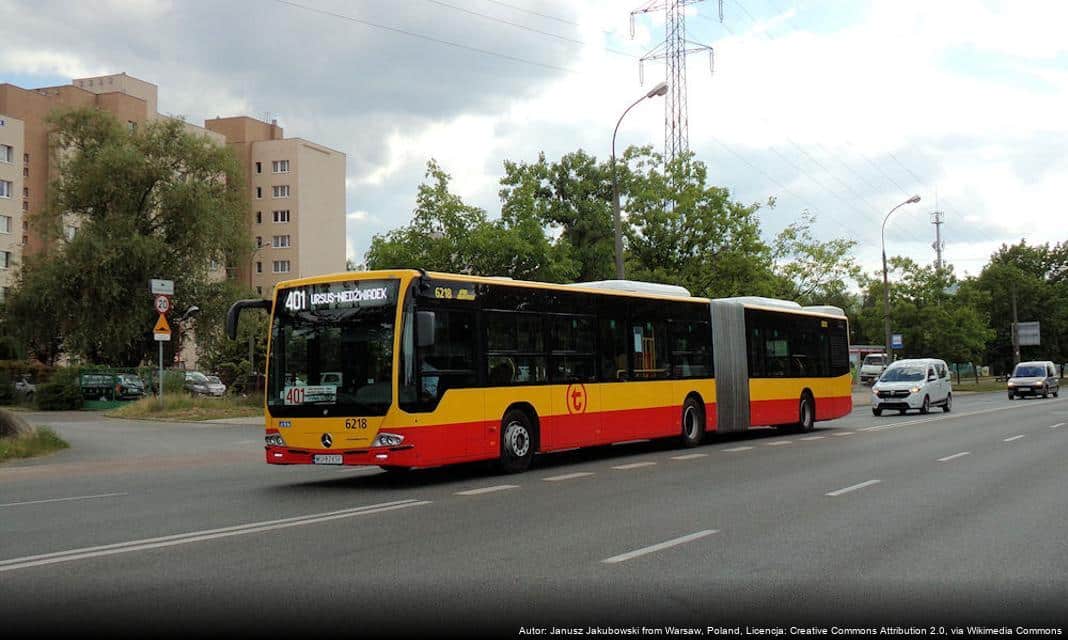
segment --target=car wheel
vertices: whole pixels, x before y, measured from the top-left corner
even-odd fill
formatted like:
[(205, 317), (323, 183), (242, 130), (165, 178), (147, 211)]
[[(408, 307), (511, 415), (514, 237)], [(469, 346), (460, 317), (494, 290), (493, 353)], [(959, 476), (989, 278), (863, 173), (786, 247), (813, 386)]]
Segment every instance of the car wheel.
[(1010, 400), (1014, 400), (1015, 398), (1015, 394), (1011, 391), (1009, 391), (1008, 394), (1008, 399)]
[(1046, 399), (1050, 396), (1049, 395), (1048, 387), (1043, 387), (1042, 396), (1045, 400)]
[(703, 438), (705, 427), (704, 413), (700, 403), (692, 396), (687, 398), (683, 405), (682, 416), (682, 435), (681, 439), (683, 447), (690, 448), (698, 446), (701, 442)]
[(512, 409), (505, 414), (501, 424), (501, 437), (499, 467), (504, 473), (517, 473), (525, 471), (530, 466), (534, 452), (534, 432), (531, 418), (526, 412), (518, 409)]
[(952, 394), (948, 394), (945, 403), (942, 408), (945, 413), (949, 413), (952, 408)]
[(920, 414), (928, 414), (930, 410), (929, 396), (925, 396), (922, 405), (920, 409)]
[(877, 417), (882, 415), (882, 409), (877, 408), (873, 407), (872, 410), (873, 415)]

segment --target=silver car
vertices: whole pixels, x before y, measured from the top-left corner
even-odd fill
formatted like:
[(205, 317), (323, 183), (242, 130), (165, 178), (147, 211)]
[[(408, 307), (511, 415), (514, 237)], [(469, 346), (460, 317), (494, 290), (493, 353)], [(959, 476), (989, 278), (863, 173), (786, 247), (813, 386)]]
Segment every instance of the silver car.
[(1050, 361), (1033, 361), (1018, 363), (1007, 383), (1007, 393), (1010, 400), (1028, 395), (1041, 396), (1045, 398), (1049, 396), (1058, 397), (1059, 393), (1060, 380), (1056, 365)]

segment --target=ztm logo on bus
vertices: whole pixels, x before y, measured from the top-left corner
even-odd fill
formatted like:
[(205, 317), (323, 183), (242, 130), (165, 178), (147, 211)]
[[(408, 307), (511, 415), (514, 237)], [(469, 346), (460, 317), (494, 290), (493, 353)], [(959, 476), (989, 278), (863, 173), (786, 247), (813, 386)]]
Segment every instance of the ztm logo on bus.
[(566, 394), (566, 403), (569, 414), (582, 414), (586, 412), (587, 404), (587, 393), (584, 385), (580, 384), (572, 384), (567, 387)]

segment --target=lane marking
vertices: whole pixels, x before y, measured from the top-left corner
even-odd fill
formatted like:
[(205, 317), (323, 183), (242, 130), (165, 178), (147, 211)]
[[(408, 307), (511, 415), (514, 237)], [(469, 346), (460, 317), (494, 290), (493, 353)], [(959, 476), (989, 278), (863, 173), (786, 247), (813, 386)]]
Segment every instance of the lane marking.
[(1011, 442), (1025, 437), (1025, 435), (1018, 435), (1002, 440), (1005, 442)]
[(880, 483), (881, 481), (877, 479), (873, 479), (865, 482), (854, 485), (841, 489), (827, 493), (824, 495), (835, 497), (863, 488)]
[(1058, 423), (1053, 425), (1052, 424), (1049, 428), (1051, 429), (1055, 429), (1065, 425), (1065, 423)]
[(8, 571), (145, 550), (155, 549), (242, 535), (276, 530), (389, 511), (430, 504), (431, 501), (405, 500), (363, 506), (335, 511), (205, 530), (125, 542), (15, 558), (0, 561), (0, 572)]
[(785, 439), (780, 441), (775, 441), (764, 443), (766, 447), (767, 446), (777, 446), (790, 444), (793, 442)]
[(962, 413), (953, 413), (933, 418), (914, 420), (889, 424), (882, 424), (861, 428), (860, 431), (879, 431), (912, 425), (953, 419), (996, 412), (1015, 409), (1022, 410), (1029, 408), (1028, 403), (1020, 403), (1007, 406), (997, 407)]
[(545, 481), (553, 482), (592, 476), (596, 474), (590, 472), (576, 472), (557, 476), (549, 477), (542, 479)]
[(505, 484), (507, 485), (499, 485), (474, 489), (464, 491), (456, 492), (455, 495), (472, 496), (512, 489), (520, 487), (517, 485)]
[(347, 473), (372, 472), (383, 471), (377, 467), (346, 467), (348, 468), (337, 469), (336, 472), (341, 473)]
[(37, 504), (82, 500), (121, 496), (127, 496), (128, 493), (123, 492), (121, 493), (111, 493), (90, 495), (38, 500), (7, 503), (0, 504), (0, 507), (7, 507)]
[(636, 463), (627, 464), (625, 465), (613, 466), (612, 469), (621, 470), (626, 470), (656, 465), (656, 462), (638, 462)]
[(836, 432), (830, 435), (841, 437), (839, 436), (848, 436), (853, 435), (854, 432), (850, 431), (846, 431), (842, 432)]
[(689, 454), (674, 456), (670, 459), (677, 460), (687, 460), (696, 459), (704, 457), (707, 457), (708, 454), (702, 453), (693, 453)]
[(811, 436), (807, 437), (803, 437), (799, 439), (802, 441), (811, 441), (823, 439), (826, 438), (823, 436)]
[(750, 450), (755, 447), (749, 446), (742, 446), (740, 447), (736, 447), (722, 450), (725, 452), (736, 452)]
[(970, 455), (970, 452), (962, 452), (955, 454), (938, 459), (939, 462), (945, 462), (961, 457), (965, 456)]
[(718, 530), (704, 530), (692, 534), (639, 549), (602, 560), (601, 563), (620, 563), (644, 555), (665, 549), (694, 541), (713, 534), (718, 533)]

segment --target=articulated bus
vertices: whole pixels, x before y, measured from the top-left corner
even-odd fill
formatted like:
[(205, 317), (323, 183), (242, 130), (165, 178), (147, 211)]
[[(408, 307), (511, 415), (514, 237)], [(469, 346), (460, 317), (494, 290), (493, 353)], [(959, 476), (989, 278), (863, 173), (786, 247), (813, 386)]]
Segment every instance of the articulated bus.
[(233, 303), (226, 326), (232, 339), (240, 313), (247, 308), (263, 308), (271, 314), (266, 393), (266, 462), (276, 464), (375, 465), (391, 471), (492, 459), (506, 472), (525, 471), (535, 454), (627, 441), (675, 437), (682, 446), (695, 447), (708, 432), (741, 432), (752, 426), (776, 425), (808, 432), (817, 422), (847, 415), (852, 409), (847, 320), (842, 310), (763, 298), (708, 299), (692, 297), (681, 287), (622, 281), (562, 285), (441, 273), (413, 269), (346, 273), (287, 281), (276, 286), (273, 300), (244, 300)]

